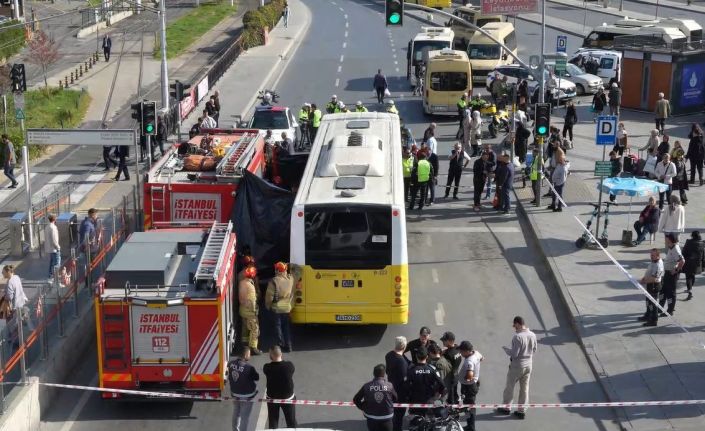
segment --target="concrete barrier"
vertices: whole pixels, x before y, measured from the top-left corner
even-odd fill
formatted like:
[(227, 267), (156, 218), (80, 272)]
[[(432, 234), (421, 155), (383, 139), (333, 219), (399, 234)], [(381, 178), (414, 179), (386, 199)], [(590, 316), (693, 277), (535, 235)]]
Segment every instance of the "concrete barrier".
[[(85, 353), (95, 339), (95, 314), (92, 306), (92, 302), (82, 303), (78, 318), (71, 317), (72, 312), (64, 311), (65, 337), (50, 342), (48, 359), (43, 361), (39, 360), (30, 369), (29, 385), (16, 388), (6, 399), (5, 412), (0, 418), (0, 431), (38, 431), (41, 416), (46, 413), (51, 406), (53, 400), (60, 396), (59, 389), (39, 385), (38, 382), (63, 382), (80, 362), (87, 360)], [(73, 305), (67, 304), (63, 310), (70, 310)]]

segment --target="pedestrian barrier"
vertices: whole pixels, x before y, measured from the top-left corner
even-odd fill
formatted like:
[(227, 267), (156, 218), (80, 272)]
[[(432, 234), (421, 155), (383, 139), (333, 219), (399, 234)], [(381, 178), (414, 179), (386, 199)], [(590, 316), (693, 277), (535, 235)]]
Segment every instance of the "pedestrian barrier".
[[(451, 407), (456, 408), (495, 409), (499, 408), (516, 409), (557, 408), (603, 408), (626, 407), (664, 406), (687, 405), (698, 405), (705, 404), (705, 399), (698, 399), (694, 400), (666, 400), (640, 401), (577, 403), (529, 403), (525, 404), (509, 403), (444, 404), (424, 403), (394, 403), (394, 407), (405, 408), (426, 408)], [(162, 392), (116, 389), (109, 389), (90, 386), (37, 382), (40, 385), (59, 388), (89, 391), (117, 393), (150, 397), (215, 401), (234, 401), (254, 403), (288, 404), (295, 405), (341, 407), (356, 407), (354, 403), (349, 401), (313, 400), (285, 399), (257, 398), (245, 399), (227, 396), (217, 398), (213, 397)]]

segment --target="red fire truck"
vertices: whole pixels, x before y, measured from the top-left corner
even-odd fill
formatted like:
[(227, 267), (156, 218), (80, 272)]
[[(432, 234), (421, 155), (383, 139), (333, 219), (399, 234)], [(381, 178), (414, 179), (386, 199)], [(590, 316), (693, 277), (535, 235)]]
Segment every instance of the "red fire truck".
[[(107, 268), (94, 296), (96, 320), (99, 383), (101, 388), (158, 391), (203, 395), (219, 397), (224, 384), (226, 364), (235, 339), (235, 326), (233, 318), (233, 284), (236, 253), (232, 223), (215, 222), (209, 227), (173, 227), (133, 233), (122, 246)], [(104, 398), (121, 398), (120, 393), (102, 392)]]
[(229, 221), (238, 183), (245, 169), (261, 177), (265, 165), (264, 140), (257, 129), (212, 129), (192, 138), (188, 144), (193, 148), (203, 148), (202, 141), (207, 140), (209, 152), (213, 152), (220, 159), (214, 169), (206, 170), (189, 170), (184, 162), (186, 158), (184, 154), (179, 154), (179, 146), (175, 146), (168, 150), (165, 155), (155, 163), (145, 177), (144, 186), (144, 220), (145, 230), (162, 224), (211, 222), (215, 221), (224, 222)]

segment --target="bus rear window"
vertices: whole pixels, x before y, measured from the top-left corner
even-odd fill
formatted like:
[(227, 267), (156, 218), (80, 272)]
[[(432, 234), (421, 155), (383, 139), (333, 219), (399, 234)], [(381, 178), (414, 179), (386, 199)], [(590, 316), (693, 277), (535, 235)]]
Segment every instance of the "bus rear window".
[(378, 269), (391, 265), (392, 245), (391, 208), (365, 207), (322, 208), (305, 209), (305, 256), (306, 264), (314, 268), (327, 269)]
[(468, 77), (466, 72), (432, 72), (430, 78), (430, 89), (434, 91), (462, 91), (468, 88)]

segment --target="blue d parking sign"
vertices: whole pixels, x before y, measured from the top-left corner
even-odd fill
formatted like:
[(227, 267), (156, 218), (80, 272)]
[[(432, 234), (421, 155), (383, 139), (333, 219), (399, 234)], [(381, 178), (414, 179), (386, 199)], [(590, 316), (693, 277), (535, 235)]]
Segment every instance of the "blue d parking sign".
[(617, 116), (599, 116), (597, 119), (596, 140), (596, 144), (599, 146), (610, 145), (614, 145), (616, 139), (617, 125)]
[(565, 35), (558, 35), (557, 38), (556, 52), (561, 53), (565, 53), (567, 50), (567, 36)]

